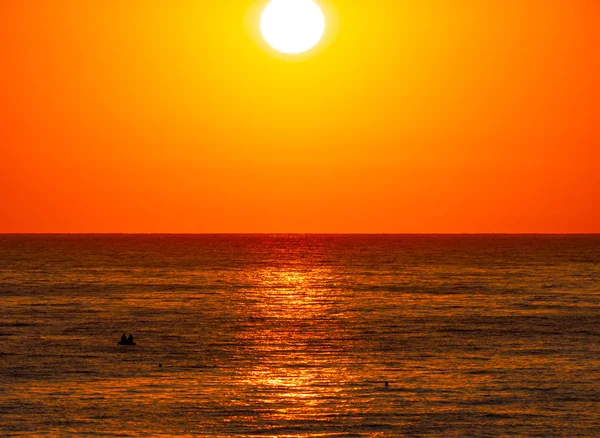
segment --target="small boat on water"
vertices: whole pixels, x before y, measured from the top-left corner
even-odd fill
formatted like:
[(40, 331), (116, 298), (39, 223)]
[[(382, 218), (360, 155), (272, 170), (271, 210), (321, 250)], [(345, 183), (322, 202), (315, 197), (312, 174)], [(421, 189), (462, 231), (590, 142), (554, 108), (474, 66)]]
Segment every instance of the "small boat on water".
[(119, 342), (117, 343), (118, 345), (135, 346), (136, 344), (133, 339), (133, 337), (131, 333), (127, 338), (125, 334), (123, 334)]
[(118, 345), (134, 346), (137, 344), (133, 341), (126, 341), (124, 342), (120, 341), (119, 340)]

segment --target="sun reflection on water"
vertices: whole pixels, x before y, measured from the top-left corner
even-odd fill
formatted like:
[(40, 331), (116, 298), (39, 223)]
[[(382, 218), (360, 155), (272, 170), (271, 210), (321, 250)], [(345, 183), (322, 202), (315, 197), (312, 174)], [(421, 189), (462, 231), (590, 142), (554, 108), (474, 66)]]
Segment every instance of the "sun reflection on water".
[(318, 420), (328, 421), (327, 416), (333, 415), (334, 406), (343, 410), (342, 394), (345, 383), (358, 379), (346, 365), (350, 360), (344, 357), (348, 345), (343, 325), (344, 317), (331, 318), (339, 313), (337, 299), (327, 295), (323, 284), (332, 285), (332, 272), (328, 268), (301, 269), (270, 267), (255, 271), (253, 281), (257, 286), (251, 305), (246, 310), (254, 320), (252, 326), (238, 333), (238, 342), (246, 347), (247, 358), (252, 358), (252, 365), (244, 368), (248, 373), (239, 377), (239, 383), (244, 387), (254, 388), (268, 412), (262, 415), (266, 421), (283, 422)]

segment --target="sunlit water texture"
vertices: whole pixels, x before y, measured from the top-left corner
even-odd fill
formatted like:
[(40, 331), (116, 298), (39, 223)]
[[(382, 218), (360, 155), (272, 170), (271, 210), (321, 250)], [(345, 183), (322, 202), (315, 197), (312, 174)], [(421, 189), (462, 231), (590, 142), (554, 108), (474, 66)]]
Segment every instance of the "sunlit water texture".
[[(0, 431), (2, 436), (63, 435), (150, 436), (160, 434), (175, 436), (395, 437), (400, 436), (600, 436), (600, 237), (420, 236), (0, 236)], [(122, 332), (135, 334), (136, 347), (116, 346)]]

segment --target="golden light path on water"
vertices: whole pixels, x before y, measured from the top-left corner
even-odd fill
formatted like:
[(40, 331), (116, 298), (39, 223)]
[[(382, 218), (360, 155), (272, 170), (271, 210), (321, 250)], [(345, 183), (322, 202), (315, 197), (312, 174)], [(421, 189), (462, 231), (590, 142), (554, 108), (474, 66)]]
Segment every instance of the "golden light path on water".
[(322, 332), (311, 325), (321, 322), (327, 328), (332, 302), (324, 294), (321, 284), (331, 282), (331, 271), (327, 269), (301, 270), (267, 268), (256, 272), (253, 282), (260, 285), (264, 292), (249, 310), (254, 318), (272, 322), (261, 331), (251, 331), (241, 334), (242, 342), (254, 345), (253, 356), (263, 358), (260, 362), (249, 368), (250, 372), (242, 380), (246, 385), (261, 388), (269, 395), (262, 401), (265, 406), (276, 406), (266, 418), (271, 421), (299, 422), (325, 418), (332, 413), (323, 410), (323, 399), (336, 399), (342, 391), (340, 383), (353, 378), (341, 359), (334, 356), (339, 349), (334, 343), (322, 344)]

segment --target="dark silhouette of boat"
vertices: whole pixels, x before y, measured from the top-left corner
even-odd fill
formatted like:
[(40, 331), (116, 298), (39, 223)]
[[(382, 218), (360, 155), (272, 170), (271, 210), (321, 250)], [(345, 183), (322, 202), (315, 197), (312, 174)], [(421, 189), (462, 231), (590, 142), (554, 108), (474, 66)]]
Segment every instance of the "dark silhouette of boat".
[(119, 342), (118, 341), (118, 345), (135, 346), (136, 344), (133, 339), (133, 337), (131, 333), (127, 338), (125, 334), (123, 334)]
[(119, 340), (118, 345), (121, 345), (134, 346), (137, 344), (133, 341), (129, 342), (129, 341), (124, 342), (120, 341)]

